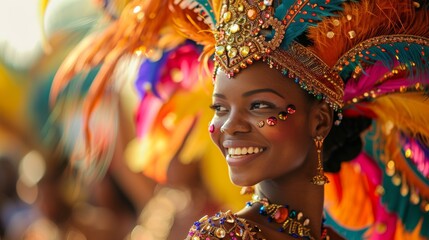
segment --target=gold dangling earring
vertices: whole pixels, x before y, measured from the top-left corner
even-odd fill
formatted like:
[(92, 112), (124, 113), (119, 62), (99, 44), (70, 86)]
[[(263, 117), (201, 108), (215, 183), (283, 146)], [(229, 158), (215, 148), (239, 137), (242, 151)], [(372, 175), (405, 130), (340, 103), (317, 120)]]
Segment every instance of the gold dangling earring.
[(314, 176), (311, 182), (316, 185), (322, 186), (328, 183), (329, 183), (328, 177), (324, 175), (323, 164), (322, 155), (322, 151), (324, 138), (321, 136), (317, 136), (314, 140), (316, 148), (318, 161), (318, 165), (317, 170), (318, 172), (316, 176)]

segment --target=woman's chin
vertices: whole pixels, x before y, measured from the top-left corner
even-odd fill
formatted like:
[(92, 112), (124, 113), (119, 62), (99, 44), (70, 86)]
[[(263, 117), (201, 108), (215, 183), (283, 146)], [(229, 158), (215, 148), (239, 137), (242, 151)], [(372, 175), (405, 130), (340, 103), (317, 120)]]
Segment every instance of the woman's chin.
[(253, 186), (260, 182), (260, 181), (255, 178), (251, 175), (247, 174), (236, 174), (230, 171), (230, 174), (229, 172), (231, 182), (235, 185), (242, 187), (251, 186)]

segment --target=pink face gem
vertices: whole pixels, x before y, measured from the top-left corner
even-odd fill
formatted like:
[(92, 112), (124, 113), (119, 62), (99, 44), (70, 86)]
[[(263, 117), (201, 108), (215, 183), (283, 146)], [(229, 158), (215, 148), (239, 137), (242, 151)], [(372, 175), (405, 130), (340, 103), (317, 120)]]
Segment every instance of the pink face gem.
[(288, 104), (287, 110), (288, 114), (294, 114), (296, 111), (296, 107), (294, 105), (290, 104), (289, 106)]
[(268, 118), (267, 119), (266, 121), (269, 126), (275, 126), (277, 123), (277, 118), (273, 116)]
[(210, 124), (208, 130), (211, 134), (212, 133), (215, 131), (215, 127), (214, 124)]

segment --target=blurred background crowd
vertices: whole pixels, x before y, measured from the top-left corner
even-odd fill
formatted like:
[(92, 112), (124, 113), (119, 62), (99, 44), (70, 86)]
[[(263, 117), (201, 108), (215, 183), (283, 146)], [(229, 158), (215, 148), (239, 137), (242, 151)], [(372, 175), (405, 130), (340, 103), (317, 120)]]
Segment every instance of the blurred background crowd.
[[(193, 222), (204, 214), (211, 214), (222, 206), (226, 198), (213, 198), (213, 185), (230, 184), (221, 163), (215, 175), (203, 177), (201, 173), (210, 166), (201, 166), (199, 161), (182, 161), (180, 156), (174, 156), (163, 168), (161, 176), (156, 177), (153, 170), (149, 175), (144, 173), (144, 161), (140, 153), (146, 148), (136, 135), (136, 110), (139, 104), (139, 96), (131, 82), (125, 82), (118, 95), (120, 105), (115, 107), (107, 105), (99, 111), (106, 111), (105, 119), (116, 113), (115, 121), (103, 119), (96, 122), (100, 129), (109, 129), (111, 124), (117, 124), (117, 133), (114, 144), (106, 143), (109, 149), (109, 160), (96, 167), (89, 180), (82, 176), (77, 164), (72, 164), (72, 150), (78, 148), (83, 139), (79, 133), (82, 123), (78, 103), (65, 101), (69, 108), (55, 108), (49, 101), (49, 93), (55, 73), (69, 51), (89, 32), (107, 22), (109, 18), (103, 1), (89, 0), (54, 0), (50, 1), (0, 0), (0, 236), (0, 240), (13, 240), (18, 239), (41, 240), (68, 239), (73, 240), (108, 239), (175, 239), (179, 236), (185, 236)], [(232, 194), (219, 195), (238, 195), (238, 189), (230, 185)], [(115, 1), (119, 9), (129, 1)], [(91, 82), (91, 71), (87, 77)]]

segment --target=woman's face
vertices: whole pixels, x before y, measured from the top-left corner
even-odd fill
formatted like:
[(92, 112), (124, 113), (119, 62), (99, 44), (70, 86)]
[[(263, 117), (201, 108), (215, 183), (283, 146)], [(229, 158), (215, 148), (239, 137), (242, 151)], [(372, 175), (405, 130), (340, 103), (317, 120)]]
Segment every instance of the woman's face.
[[(278, 70), (272, 69), (265, 63), (257, 62), (230, 79), (221, 71), (217, 73), (213, 96), (213, 108), (215, 112), (212, 122), (214, 130), (211, 134), (212, 139), (220, 149), (227, 161), (231, 180), (235, 184), (243, 186), (250, 186), (266, 179), (280, 179), (289, 173), (302, 171), (308, 154), (312, 148), (313, 142), (309, 121), (313, 104), (306, 92), (291, 80), (282, 75)], [(283, 121), (278, 119), (278, 112), (286, 111), (287, 107), (292, 104), (296, 107), (296, 112)], [(273, 126), (268, 126), (266, 119), (273, 116), (277, 118), (277, 124)], [(265, 122), (263, 128), (257, 125), (261, 120)]]

